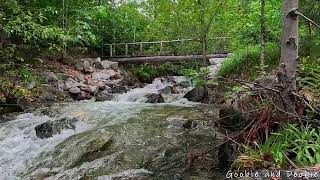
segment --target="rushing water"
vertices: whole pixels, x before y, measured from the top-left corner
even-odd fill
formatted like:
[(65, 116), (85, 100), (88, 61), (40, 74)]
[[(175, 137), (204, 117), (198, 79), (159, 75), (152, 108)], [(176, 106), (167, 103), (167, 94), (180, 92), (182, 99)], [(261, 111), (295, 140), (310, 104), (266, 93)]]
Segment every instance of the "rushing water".
[[(36, 113), (21, 114), (13, 120), (0, 125), (0, 179), (78, 179), (86, 177), (96, 179), (122, 179), (130, 177), (135, 180), (137, 175), (142, 179), (148, 179), (152, 178), (159, 179), (210, 179), (220, 177), (219, 171), (215, 170), (217, 162), (216, 153), (208, 154), (204, 159), (198, 159), (192, 164), (188, 163), (188, 155), (202, 152), (221, 141), (218, 131), (213, 125), (218, 111), (212, 107), (189, 102), (181, 97), (191, 88), (180, 88), (178, 94), (164, 94), (166, 104), (147, 104), (144, 96), (149, 93), (156, 93), (167, 86), (186, 81), (184, 77), (175, 77), (170, 80), (157, 78), (153, 83), (141, 88), (134, 89), (127, 93), (116, 96), (115, 101), (98, 102), (86, 101), (61, 105), (55, 108), (58, 112), (56, 117), (50, 117)], [(80, 118), (75, 130), (65, 130), (58, 134), (46, 139), (40, 139), (36, 137), (34, 127), (49, 120), (67, 116), (75, 116)], [(106, 143), (99, 151), (91, 151), (99, 142), (100, 138), (111, 138), (110, 142)]]

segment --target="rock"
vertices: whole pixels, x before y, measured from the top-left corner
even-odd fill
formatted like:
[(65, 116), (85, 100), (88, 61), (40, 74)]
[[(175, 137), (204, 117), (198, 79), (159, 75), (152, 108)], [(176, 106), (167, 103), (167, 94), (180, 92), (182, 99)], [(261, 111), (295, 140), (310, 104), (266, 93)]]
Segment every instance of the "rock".
[(40, 97), (40, 99), (48, 105), (52, 105), (56, 102), (55, 97), (55, 95), (51, 92), (43, 92), (43, 93)]
[(79, 101), (84, 100), (88, 100), (92, 98), (92, 95), (90, 93), (83, 91), (80, 92), (80, 93), (74, 96), (73, 95), (74, 100)]
[(92, 86), (88, 85), (90, 86), (86, 86), (82, 88), (82, 86), (80, 89), (91, 94), (94, 94), (98, 92), (98, 87), (96, 86)]
[(108, 179), (117, 180), (147, 180), (152, 179), (152, 175), (153, 173), (147, 170), (143, 169), (130, 169), (113, 175), (109, 176), (100, 176), (96, 179), (99, 180), (104, 180)]
[(178, 88), (177, 85), (173, 85), (171, 89), (171, 93), (174, 94), (179, 94)]
[(177, 85), (183, 88), (187, 88), (193, 85), (192, 84), (190, 81), (183, 81), (177, 84)]
[(86, 59), (83, 63), (83, 71), (86, 73), (90, 73), (94, 72), (93, 66), (92, 68), (90, 64)]
[(204, 101), (207, 97), (208, 99), (208, 91), (207, 87), (201, 86), (197, 86), (199, 87), (196, 87), (187, 93), (184, 97), (185, 98), (189, 100), (189, 101), (200, 102)]
[(119, 84), (117, 85), (112, 85), (111, 89), (111, 93), (116, 93), (120, 94), (128, 92), (129, 90), (128, 86)]
[(76, 70), (81, 71), (85, 70), (84, 69), (84, 64), (81, 62), (77, 62), (75, 65)]
[(107, 69), (111, 69), (116, 71), (117, 69), (118, 71), (118, 62), (114, 62), (105, 60), (106, 61), (103, 61), (101, 62), (104, 68)]
[(70, 76), (66, 74), (62, 73), (57, 73), (56, 76), (57, 76), (59, 80), (63, 80), (64, 81), (68, 79), (69, 77), (70, 79)]
[(95, 100), (98, 101), (110, 101), (115, 97), (113, 95), (108, 93), (109, 92), (103, 91), (101, 92), (100, 92), (96, 95)]
[(247, 120), (246, 119), (242, 114), (242, 113), (236, 110), (232, 107), (227, 107), (219, 110), (219, 118), (221, 119), (220, 122), (220, 126), (227, 129), (232, 130), (236, 130), (240, 128), (245, 126), (247, 124)]
[(218, 156), (219, 162), (219, 166), (224, 167), (222, 168), (230, 167), (235, 159), (236, 159), (238, 152), (237, 153), (238, 145), (233, 142), (229, 141), (223, 144), (219, 147)]
[[(93, 134), (91, 133), (85, 132), (66, 138), (63, 142), (58, 144), (49, 154), (54, 156), (54, 160), (46, 158), (41, 160), (38, 162), (37, 167), (41, 166), (41, 168), (47, 168), (51, 169), (57, 167), (65, 169), (71, 169), (79, 165), (79, 167), (85, 163), (89, 163), (94, 160), (100, 158), (98, 152), (103, 151), (109, 147), (112, 143), (112, 136), (110, 133), (99, 130), (96, 130)], [(72, 174), (68, 174), (67, 179), (71, 178), (72, 179), (78, 179), (80, 172), (78, 172), (75, 177), (70, 175)]]
[(45, 79), (45, 80), (47, 83), (56, 82), (58, 81), (58, 77), (52, 72), (46, 72), (44, 73)]
[(89, 61), (91, 61), (91, 59), (89, 58), (84, 58), (86, 59), (81, 59), (79, 63), (78, 61), (75, 66), (78, 71), (82, 71), (86, 73), (92, 73), (94, 70), (93, 66), (92, 68)]
[(78, 82), (82, 82), (85, 81), (85, 76), (82, 74), (78, 74), (76, 78), (76, 79)]
[(76, 87), (71, 87), (73, 88), (70, 88), (68, 92), (72, 94), (79, 94), (81, 92), (80, 88)]
[(148, 94), (144, 96), (147, 98), (146, 104), (147, 103), (164, 103), (164, 99), (162, 95), (160, 94)]
[(63, 86), (63, 90), (66, 91), (67, 91), (72, 88), (72, 84), (70, 83), (71, 82), (65, 81)]
[(168, 86), (158, 91), (161, 93), (164, 94), (170, 94), (172, 90), (173, 87), (172, 86)]
[(101, 61), (96, 61), (94, 64), (94, 66), (98, 69), (102, 69), (100, 70), (107, 69), (118, 70), (118, 63), (116, 62), (109, 61), (105, 60), (103, 61), (99, 60)]
[(36, 81), (33, 80), (31, 81), (26, 84), (25, 83), (25, 88), (29, 90), (30, 90), (36, 87), (37, 84)]
[(97, 85), (100, 91), (102, 91), (106, 89), (106, 86), (104, 82), (100, 81), (97, 83)]
[(43, 139), (51, 137), (56, 134), (60, 134), (63, 129), (75, 129), (75, 124), (80, 120), (76, 118), (64, 118), (57, 120), (53, 121), (51, 120), (39, 125), (35, 127), (36, 135), (39, 138)]
[(101, 58), (99, 57), (95, 59), (94, 59), (92, 63), (94, 64), (98, 62), (101, 62)]
[(110, 75), (108, 74), (104, 71), (99, 71), (101, 72), (96, 72), (92, 73), (92, 80), (99, 81), (106, 80), (110, 78)]
[(119, 73), (111, 69), (103, 71), (110, 77), (110, 78), (115, 77), (118, 75), (119, 75)]
[(68, 94), (66, 92), (62, 91), (61, 91), (55, 87), (49, 84), (42, 84), (42, 95), (40, 96), (40, 100), (44, 103), (48, 105), (52, 105), (56, 100), (57, 99), (61, 99), (63, 97), (68, 97)]
[(20, 107), (22, 111), (24, 111), (32, 107), (32, 103), (25, 97), (18, 97), (17, 99), (17, 103), (19, 107)]
[(183, 123), (182, 127), (186, 129), (191, 129), (191, 128), (196, 126), (196, 122), (195, 124), (194, 121), (190, 119), (189, 119)]
[(180, 92), (177, 90), (177, 86), (176, 85), (172, 86), (168, 86), (158, 91), (163, 94), (170, 94), (170, 93), (174, 94), (178, 94)]

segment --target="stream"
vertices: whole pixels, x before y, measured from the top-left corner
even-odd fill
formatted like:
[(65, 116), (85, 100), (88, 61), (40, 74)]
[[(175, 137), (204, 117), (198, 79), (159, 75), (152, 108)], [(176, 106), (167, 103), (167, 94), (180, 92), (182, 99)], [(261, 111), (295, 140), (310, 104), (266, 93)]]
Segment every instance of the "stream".
[[(192, 163), (188, 163), (188, 155), (201, 153), (223, 141), (223, 137), (219, 132), (219, 128), (213, 125), (218, 117), (218, 110), (215, 106), (189, 102), (183, 97), (192, 87), (181, 88), (177, 94), (170, 93), (164, 94), (165, 103), (154, 104), (146, 103), (145, 95), (149, 93), (155, 93), (174, 83), (187, 82), (185, 77), (171, 77), (170, 80), (163, 78), (156, 78), (153, 83), (141, 88), (133, 89), (126, 93), (117, 95), (113, 101), (98, 102), (86, 101), (56, 105), (48, 110), (54, 112), (54, 116), (48, 116), (39, 110), (31, 113), (20, 114), (10, 121), (0, 124), (0, 179), (46, 179), (51, 180), (60, 179), (64, 180), (73, 179), (98, 179), (102, 180), (117, 179), (224, 179), (224, 171), (217, 168), (218, 161), (217, 152), (211, 152), (202, 157), (197, 159)], [(50, 138), (41, 139), (36, 136), (35, 127), (49, 120), (54, 120), (62, 117), (77, 117), (81, 120), (75, 124), (77, 128), (64, 130)]]

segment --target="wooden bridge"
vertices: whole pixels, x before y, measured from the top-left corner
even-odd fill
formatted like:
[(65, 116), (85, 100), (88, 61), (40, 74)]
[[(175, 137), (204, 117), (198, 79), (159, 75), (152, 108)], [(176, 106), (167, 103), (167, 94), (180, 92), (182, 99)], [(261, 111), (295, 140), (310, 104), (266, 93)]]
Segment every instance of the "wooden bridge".
[[(195, 39), (179, 39), (177, 40), (145, 42), (116, 43), (110, 44), (104, 44), (101, 53), (103, 58), (106, 59), (124, 64), (158, 63), (171, 62), (192, 61), (203, 60), (200, 41)], [(225, 58), (228, 56), (227, 43), (227, 38), (220, 37), (208, 39), (208, 48), (206, 57), (207, 59), (214, 58)]]

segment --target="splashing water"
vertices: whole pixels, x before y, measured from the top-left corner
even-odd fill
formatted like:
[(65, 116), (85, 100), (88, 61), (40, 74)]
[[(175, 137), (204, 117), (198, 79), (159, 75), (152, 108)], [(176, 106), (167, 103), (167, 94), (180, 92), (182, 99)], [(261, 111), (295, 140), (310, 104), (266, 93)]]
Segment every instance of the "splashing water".
[[(177, 147), (184, 147), (198, 149), (217, 143), (217, 134), (213, 133), (212, 129), (206, 129), (191, 131), (185, 131), (182, 127), (184, 123), (190, 120), (201, 122), (208, 118), (214, 118), (217, 113), (210, 108), (203, 107), (198, 104), (189, 102), (181, 97), (192, 88), (190, 87), (179, 89), (179, 94), (169, 94), (165, 96), (165, 104), (154, 104), (144, 103), (146, 100), (145, 95), (151, 93), (158, 93), (163, 88), (188, 80), (183, 77), (175, 77), (171, 80), (158, 78), (152, 84), (148, 84), (143, 88), (136, 88), (124, 94), (117, 95), (115, 101), (97, 102), (88, 101), (72, 103), (59, 107), (58, 117), (77, 116), (81, 119), (76, 126), (76, 130), (64, 130), (59, 134), (47, 139), (40, 139), (36, 137), (35, 126), (54, 119), (47, 116), (30, 114), (23, 114), (18, 116), (13, 120), (0, 125), (0, 179), (40, 178), (57, 179), (78, 179), (89, 174), (100, 179), (111, 179), (120, 175), (141, 172), (154, 172), (166, 167), (170, 161), (177, 167), (181, 166), (180, 170), (185, 168), (184, 159), (185, 153), (170, 144), (177, 144)], [(93, 139), (112, 134), (112, 143), (99, 152), (86, 152), (83, 147), (89, 147)], [(198, 123), (196, 127), (207, 127)]]

